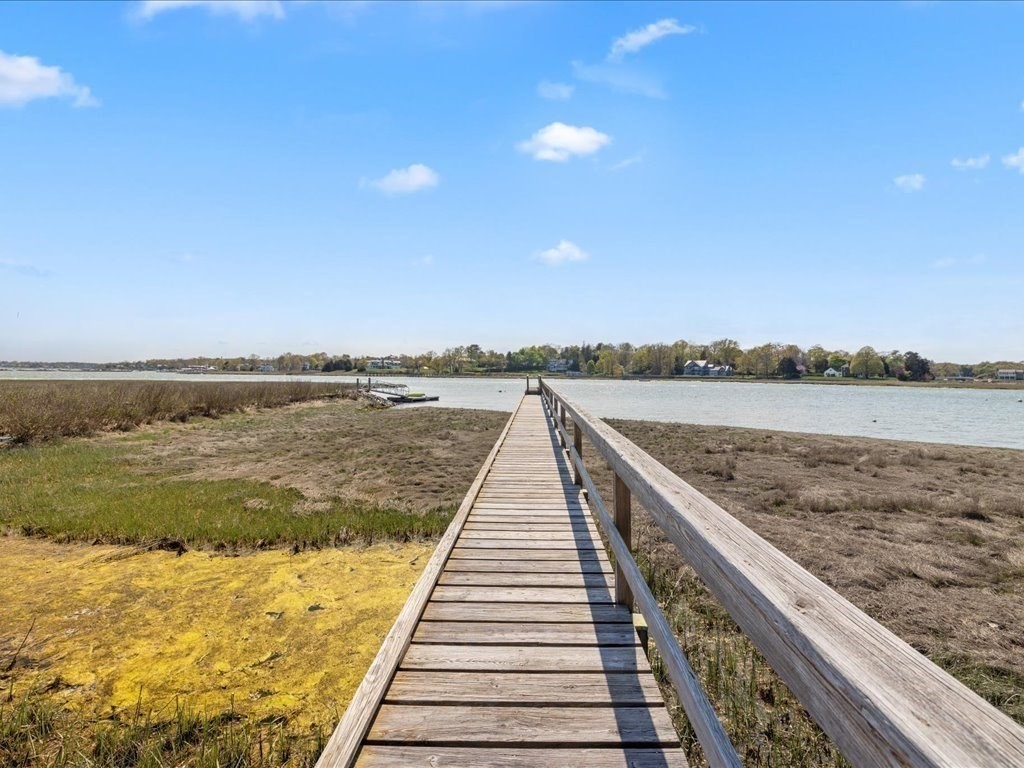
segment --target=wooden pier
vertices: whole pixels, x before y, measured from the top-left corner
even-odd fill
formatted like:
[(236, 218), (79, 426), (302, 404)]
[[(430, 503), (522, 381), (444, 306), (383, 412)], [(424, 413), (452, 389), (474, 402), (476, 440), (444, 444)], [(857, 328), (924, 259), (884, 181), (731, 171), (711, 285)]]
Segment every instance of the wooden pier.
[[(685, 758), (626, 607), (615, 604), (613, 570), (538, 396), (523, 399), (488, 461), (479, 488), (389, 685), (358, 751), (358, 766), (638, 766), (685, 766)], [(343, 765), (338, 746), (332, 741), (320, 764)]]
[[(633, 608), (643, 615), (665, 671), (711, 766), (742, 765), (631, 555), (630, 502), (635, 495), (854, 766), (1024, 766), (1024, 730), (835, 593), (598, 419), (563, 398), (542, 381), (519, 404), (488, 457), (320, 758), (321, 768), (347, 767), (582, 766), (589, 768), (665, 768), (688, 764), (634, 626)], [(614, 501), (609, 511), (583, 464), (584, 436), (616, 473)]]

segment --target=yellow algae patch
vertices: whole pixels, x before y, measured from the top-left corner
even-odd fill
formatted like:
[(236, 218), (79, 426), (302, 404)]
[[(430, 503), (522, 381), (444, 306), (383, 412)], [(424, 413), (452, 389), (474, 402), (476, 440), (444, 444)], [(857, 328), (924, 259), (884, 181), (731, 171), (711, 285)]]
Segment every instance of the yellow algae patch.
[(285, 715), (298, 727), (318, 723), (330, 728), (344, 710), (433, 549), (427, 544), (387, 544), (364, 548), (331, 549), (295, 554), (275, 550), (236, 556), (199, 552), (140, 552), (124, 547), (57, 544), (45, 540), (0, 536), (0, 665), (5, 666), (35, 620), (35, 624), (13, 671), (16, 686), (50, 685), (56, 682), (68, 704), (89, 715), (134, 708), (141, 695), (144, 711), (173, 710), (175, 698), (213, 715), (233, 705), (236, 711), (255, 718)]

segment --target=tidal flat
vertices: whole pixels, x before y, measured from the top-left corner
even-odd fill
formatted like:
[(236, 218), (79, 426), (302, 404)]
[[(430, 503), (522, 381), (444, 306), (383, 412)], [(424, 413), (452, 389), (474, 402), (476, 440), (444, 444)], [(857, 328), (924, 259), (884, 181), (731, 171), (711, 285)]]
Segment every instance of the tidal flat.
[[(430, 408), (373, 409), (357, 401), (334, 398), (113, 432), (0, 448), (0, 686), (0, 762), (14, 765), (193, 764), (286, 765), (311, 765), (508, 416), (500, 412)], [(612, 421), (613, 426), (803, 566), (1014, 718), (1023, 722), (1024, 658), (1024, 488), (1019, 451), (648, 422)], [(741, 754), (748, 764), (844, 764), (836, 750), (639, 508), (633, 533), (637, 556)], [(610, 495), (610, 475), (588, 445), (583, 451), (603, 493)], [(693, 764), (702, 759), (679, 709), (674, 712)]]

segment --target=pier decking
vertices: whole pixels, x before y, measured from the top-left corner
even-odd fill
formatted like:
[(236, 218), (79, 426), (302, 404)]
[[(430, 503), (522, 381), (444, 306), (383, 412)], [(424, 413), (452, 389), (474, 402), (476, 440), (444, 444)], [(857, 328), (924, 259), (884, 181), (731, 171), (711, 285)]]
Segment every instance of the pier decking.
[[(631, 553), (631, 499), (637, 500), (844, 755), (855, 766), (1024, 766), (1024, 729), (842, 597), (595, 416), (541, 381), (522, 398), (441, 540), (321, 756), (318, 767), (571, 766), (633, 768), (685, 766), (686, 761), (631, 621), (634, 606), (645, 618), (651, 640), (709, 766), (736, 768), (743, 764)], [(614, 473), (614, 498), (606, 505), (583, 460), (584, 439)], [(593, 520), (617, 561), (612, 568)]]
[[(616, 605), (612, 568), (539, 397), (527, 395), (521, 403), (495, 450), (464, 522), (366, 734), (353, 757), (357, 766), (605, 766), (649, 768), (687, 765), (627, 607)], [(343, 765), (337, 732), (319, 764)]]

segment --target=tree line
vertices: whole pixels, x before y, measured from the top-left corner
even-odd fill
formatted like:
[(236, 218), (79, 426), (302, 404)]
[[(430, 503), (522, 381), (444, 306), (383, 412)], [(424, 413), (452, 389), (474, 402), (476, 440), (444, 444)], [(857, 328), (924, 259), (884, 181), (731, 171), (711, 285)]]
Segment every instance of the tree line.
[(1024, 367), (1023, 362), (985, 362), (972, 365), (934, 362), (915, 351), (879, 351), (869, 345), (852, 352), (815, 345), (805, 349), (795, 344), (768, 343), (746, 348), (733, 339), (725, 338), (706, 343), (681, 340), (671, 343), (654, 343), (635, 346), (628, 342), (556, 346), (548, 344), (526, 346), (516, 350), (498, 351), (473, 344), (414, 354), (392, 355), (386, 358), (373, 356), (285, 353), (276, 357), (257, 356), (157, 359), (111, 365), (140, 369), (178, 369), (185, 366), (204, 366), (220, 371), (267, 371), (295, 373), (308, 371), (382, 373), (381, 360), (386, 360), (389, 370), (437, 375), (484, 373), (532, 373), (545, 371), (550, 361), (563, 361), (569, 372), (589, 375), (666, 377), (682, 375), (688, 360), (705, 360), (714, 365), (731, 367), (736, 375), (764, 378), (797, 378), (807, 375), (820, 375), (830, 368), (858, 378), (890, 377), (908, 381), (926, 381), (936, 377), (992, 377), (999, 368)]

